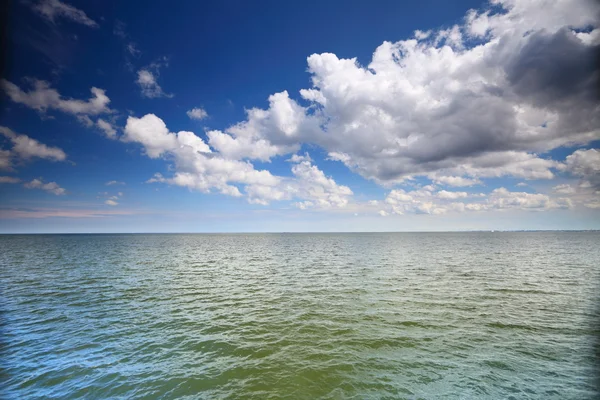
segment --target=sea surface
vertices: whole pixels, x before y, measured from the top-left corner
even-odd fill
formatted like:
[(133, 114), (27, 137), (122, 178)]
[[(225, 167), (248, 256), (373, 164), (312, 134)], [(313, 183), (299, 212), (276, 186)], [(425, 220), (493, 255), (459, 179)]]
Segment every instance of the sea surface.
[(478, 233), (258, 234), (86, 235), (0, 235), (0, 298), (1, 304), (0, 399), (593, 399), (599, 396), (595, 353), (599, 332), (600, 232), (484, 232)]

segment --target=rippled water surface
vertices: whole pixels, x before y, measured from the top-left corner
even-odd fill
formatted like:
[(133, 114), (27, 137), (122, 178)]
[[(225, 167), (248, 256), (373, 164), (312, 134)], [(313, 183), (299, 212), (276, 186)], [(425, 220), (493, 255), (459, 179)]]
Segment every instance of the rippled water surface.
[(0, 282), (2, 315), (1, 398), (222, 399), (473, 399), (593, 399), (597, 393), (594, 348), (598, 334), (598, 287), (600, 272), (600, 233), (528, 233), (305, 234), (171, 235), (38, 235), (0, 236)]

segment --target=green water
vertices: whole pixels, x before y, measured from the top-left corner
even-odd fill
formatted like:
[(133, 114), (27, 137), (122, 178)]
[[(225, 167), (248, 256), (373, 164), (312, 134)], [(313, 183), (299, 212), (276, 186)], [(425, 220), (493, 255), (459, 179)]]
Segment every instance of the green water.
[(539, 232), (533, 233), (314, 234), (196, 235), (42, 235), (0, 236), (0, 274), (2, 334), (0, 398), (7, 399), (379, 399), (593, 399), (598, 394), (594, 353), (598, 330), (597, 296), (600, 273), (600, 233)]

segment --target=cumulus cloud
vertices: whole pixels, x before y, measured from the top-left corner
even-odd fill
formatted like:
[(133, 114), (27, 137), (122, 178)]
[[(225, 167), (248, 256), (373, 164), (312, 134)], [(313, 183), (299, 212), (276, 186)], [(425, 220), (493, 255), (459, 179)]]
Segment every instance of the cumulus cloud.
[(511, 192), (504, 188), (497, 188), (490, 195), (485, 208), (507, 209), (508, 208), (531, 209), (536, 209), (541, 210), (553, 208), (568, 208), (572, 207), (572, 202), (566, 198), (552, 199), (547, 195), (539, 193), (515, 192)]
[(40, 189), (46, 191), (55, 195), (66, 195), (66, 190), (58, 185), (56, 182), (52, 182), (44, 183), (40, 177), (39, 179), (34, 179), (30, 182), (26, 182), (23, 186), (29, 189)]
[(300, 199), (304, 201), (301, 208), (335, 208), (347, 205), (352, 192), (349, 188), (338, 184), (312, 164), (308, 155), (293, 159), (292, 177), (273, 176), (268, 170), (256, 170), (250, 162), (229, 157), (231, 152), (214, 152), (202, 139), (191, 132), (181, 131), (177, 133), (170, 132), (163, 121), (151, 113), (141, 118), (129, 117), (124, 130), (123, 141), (141, 143), (145, 152), (151, 158), (163, 158), (173, 161), (175, 172), (171, 178), (158, 174), (146, 182), (151, 183), (161, 182), (185, 187), (203, 192), (216, 191), (229, 196), (240, 197), (245, 195), (250, 203), (265, 205), (273, 201)]
[(208, 114), (203, 108), (197, 107), (186, 112), (187, 115), (190, 119), (201, 120), (208, 117)]
[(456, 199), (469, 197), (467, 192), (455, 192), (443, 190), (441, 190), (436, 194), (438, 198), (443, 199)]
[(125, 185), (125, 182), (114, 180), (112, 180), (105, 183), (106, 186), (121, 185)]
[(303, 155), (295, 154), (286, 161), (294, 163), (299, 163), (304, 161), (308, 161), (311, 162), (312, 160), (309, 154), (307, 153), (306, 153)]
[(296, 152), (301, 143), (315, 144), (325, 149), (331, 159), (338, 160), (364, 177), (382, 183), (399, 183), (410, 177), (427, 176), (437, 183), (452, 186), (468, 186), (479, 184), (482, 178), (510, 176), (526, 179), (552, 179), (561, 164), (538, 155), (564, 145), (584, 145), (600, 137), (600, 116), (596, 94), (599, 72), (594, 58), (599, 46), (594, 40), (582, 39), (581, 30), (597, 29), (598, 4), (584, 0), (496, 0), (494, 9), (469, 11), (462, 22), (447, 29), (415, 32), (415, 38), (380, 44), (367, 65), (360, 65), (355, 58), (343, 59), (332, 53), (314, 54), (307, 58), (312, 87), (299, 91), (306, 107), (291, 98), (287, 92), (276, 93), (269, 98), (269, 109), (249, 109), (247, 120), (225, 131), (209, 135), (210, 145), (228, 157), (266, 160), (274, 156)]
[(552, 209), (566, 209), (574, 207), (574, 203), (569, 197), (553, 197), (540, 193), (512, 192), (504, 188), (498, 188), (487, 194), (449, 191), (443, 190), (435, 191), (434, 187), (428, 186), (409, 191), (401, 189), (395, 189), (389, 192), (383, 203), (370, 202), (368, 206), (385, 206), (384, 211), (389, 214), (429, 214), (436, 215), (454, 212), (455, 213), (512, 209), (541, 211)]
[(50, 22), (55, 23), (57, 18), (63, 18), (93, 28), (97, 28), (98, 24), (87, 16), (84, 11), (78, 9), (70, 5), (57, 0), (43, 0), (32, 4), (32, 9)]
[(263, 204), (265, 205), (272, 201), (280, 201), (295, 198), (305, 200), (292, 204), (301, 209), (316, 208), (324, 209), (339, 208), (343, 208), (347, 206), (353, 193), (347, 186), (337, 184), (334, 179), (325, 175), (325, 173), (316, 166), (312, 164), (309, 157), (304, 157), (297, 159), (296, 163), (292, 168), (293, 178), (280, 178), (280, 182), (276, 185), (270, 187), (258, 184), (249, 185), (246, 189), (251, 203)]
[(21, 104), (45, 114), (48, 109), (55, 109), (67, 113), (77, 115), (95, 115), (113, 112), (108, 106), (110, 100), (106, 95), (104, 90), (94, 87), (90, 89), (93, 95), (88, 101), (65, 98), (59, 94), (57, 90), (51, 88), (48, 82), (40, 80), (32, 80), (32, 90), (26, 92), (12, 82), (2, 79), (0, 85), (13, 102)]
[(463, 177), (457, 176), (439, 176), (435, 175), (428, 176), (433, 182), (440, 185), (444, 185), (456, 187), (466, 187), (483, 184), (479, 179), (471, 179)]
[(305, 109), (289, 97), (288, 91), (269, 96), (269, 108), (265, 110), (256, 108), (247, 110), (247, 120), (228, 128), (226, 132), (216, 131), (208, 132), (210, 145), (224, 155), (234, 159), (259, 159), (265, 161), (275, 156), (296, 152), (300, 147), (299, 143), (312, 135), (319, 133), (318, 120), (305, 114)]
[(574, 194), (577, 190), (569, 184), (562, 184), (553, 187), (553, 191), (560, 194)]
[(245, 184), (260, 183), (267, 186), (275, 185), (279, 180), (268, 171), (264, 170), (258, 171), (248, 162), (227, 159), (213, 153), (208, 145), (200, 138), (191, 132), (181, 131), (177, 133), (169, 132), (164, 122), (153, 114), (148, 114), (141, 118), (129, 117), (126, 124), (122, 140), (128, 142), (136, 142), (142, 144), (147, 155), (151, 158), (170, 157), (175, 164), (176, 172), (172, 178), (164, 178), (160, 175), (154, 177), (154, 182), (159, 181), (186, 187), (204, 192), (210, 192), (213, 188), (224, 194), (236, 196), (242, 196), (237, 186), (230, 184)]
[(600, 188), (600, 151), (596, 149), (591, 149), (587, 150), (578, 150), (566, 157), (564, 169), (574, 175), (580, 177), (591, 186)]
[(117, 206), (119, 203), (116, 201), (112, 199), (109, 199), (105, 201), (105, 204), (111, 206)]

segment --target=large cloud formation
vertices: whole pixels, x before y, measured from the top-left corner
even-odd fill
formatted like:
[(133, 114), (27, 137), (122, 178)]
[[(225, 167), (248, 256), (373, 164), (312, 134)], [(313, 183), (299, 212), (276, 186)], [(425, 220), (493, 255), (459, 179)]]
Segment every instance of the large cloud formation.
[[(266, 205), (273, 201), (292, 201), (297, 208), (368, 210), (383, 215), (411, 213), (435, 214), (514, 209), (540, 210), (573, 208), (577, 204), (600, 209), (600, 151), (588, 147), (600, 137), (600, 103), (597, 98), (600, 79), (597, 57), (600, 47), (600, 5), (590, 0), (491, 0), (486, 10), (469, 10), (460, 24), (429, 31), (416, 31), (411, 39), (381, 43), (365, 66), (355, 58), (343, 59), (332, 53), (312, 54), (307, 59), (312, 85), (295, 95), (284, 91), (270, 95), (267, 109), (249, 108), (246, 119), (223, 130), (207, 130), (206, 140), (189, 131), (170, 132), (163, 120), (151, 113), (139, 118), (129, 117), (121, 135), (111, 123), (98, 117), (95, 123), (88, 117), (113, 113), (108, 107), (110, 100), (102, 89), (92, 88), (93, 97), (87, 100), (66, 99), (44, 81), (33, 81), (33, 90), (26, 92), (7, 80), (0, 83), (12, 100), (44, 113), (50, 108), (73, 114), (90, 126), (95, 125), (110, 138), (141, 144), (147, 157), (164, 159), (172, 163), (172, 176), (155, 175), (149, 182), (162, 182), (204, 192), (215, 192), (245, 198), (251, 203)], [(383, 201), (352, 202), (353, 190), (336, 182), (316, 166), (308, 155), (297, 155), (303, 144), (323, 148), (330, 159), (338, 161), (360, 175), (392, 189)], [(451, 187), (476, 187), (485, 183), (485, 179), (508, 176), (528, 180), (549, 180), (558, 176), (575, 178), (555, 186), (552, 193), (513, 192), (501, 186), (487, 194), (445, 190)], [(138, 72), (138, 82), (145, 97), (169, 97), (157, 83), (158, 70), (166, 58)], [(252, 163), (290, 155), (290, 176), (277, 176), (266, 170), (257, 170)], [(566, 145), (578, 148), (562, 162), (544, 154)], [(190, 118), (202, 119), (207, 115), (203, 109), (188, 111)], [(9, 153), (0, 151), (0, 165), (10, 164)], [(427, 178), (432, 184), (414, 184), (415, 177)], [(402, 190), (396, 185), (411, 183)]]
[(164, 158), (173, 162), (175, 167), (175, 174), (169, 179), (157, 173), (149, 182), (164, 182), (208, 193), (215, 190), (223, 194), (238, 197), (242, 196), (239, 187), (243, 187), (250, 203), (266, 205), (271, 201), (297, 199), (304, 200), (303, 207), (318, 207), (325, 208), (345, 206), (353, 192), (345, 186), (337, 185), (334, 180), (325, 176), (323, 172), (313, 165), (308, 157), (296, 157), (291, 160), (295, 165), (291, 168), (295, 178), (274, 176), (268, 170), (256, 170), (250, 162), (228, 158), (222, 154), (213, 152), (203, 140), (192, 132), (182, 131), (176, 133), (170, 132), (163, 120), (153, 114), (148, 114), (141, 118), (129, 117), (121, 140), (128, 142), (135, 142), (142, 145), (147, 156), (151, 158)]
[(567, 173), (582, 179), (577, 191), (562, 187), (555, 194), (584, 194), (588, 205), (598, 185), (597, 150), (576, 150), (564, 163), (539, 155), (562, 146), (584, 146), (600, 138), (600, 108), (597, 96), (600, 72), (595, 58), (600, 47), (600, 31), (596, 22), (600, 9), (597, 3), (585, 0), (493, 0), (487, 10), (468, 10), (461, 24), (435, 31), (416, 31), (413, 38), (396, 42), (385, 42), (376, 49), (369, 64), (363, 67), (356, 59), (341, 59), (332, 53), (314, 54), (306, 58), (313, 86), (300, 91), (300, 98), (294, 100), (287, 91), (270, 95), (268, 109), (251, 108), (247, 112), (247, 119), (224, 130), (209, 130), (207, 143), (190, 132), (170, 133), (162, 120), (153, 115), (128, 120), (123, 140), (142, 143), (149, 157), (167, 157), (175, 162), (175, 175), (169, 179), (158, 175), (151, 181), (162, 181), (204, 191), (215, 189), (227, 195), (242, 196), (242, 186), (250, 203), (266, 204), (270, 201), (300, 199), (294, 205), (302, 209), (313, 207), (345, 207), (353, 192), (327, 177), (306, 157), (295, 155), (291, 160), (293, 178), (278, 177), (265, 170), (255, 171), (251, 160), (270, 161), (273, 157), (296, 153), (304, 143), (316, 145), (326, 150), (330, 159), (339, 161), (364, 177), (385, 185), (399, 184), (418, 176), (430, 178), (432, 186), (408, 192), (393, 190), (386, 199), (381, 214), (412, 212), (437, 214), (452, 211), (476, 211), (513, 208), (530, 209), (570, 208), (574, 205), (569, 198), (496, 189), (483, 199), (470, 200), (467, 193), (441, 190), (434, 185), (464, 187), (482, 184), (482, 179), (508, 176), (526, 179), (552, 179), (559, 173)]
[(338, 160), (367, 178), (383, 183), (398, 183), (409, 177), (420, 175), (459, 186), (473, 185), (480, 178), (508, 175), (528, 179), (551, 179), (557, 162), (541, 158), (537, 155), (564, 145), (582, 145), (600, 137), (600, 111), (597, 100), (598, 68), (595, 57), (599, 49), (600, 35), (597, 26), (598, 4), (584, 0), (495, 0), (489, 10), (468, 12), (462, 24), (433, 32), (416, 32), (414, 38), (393, 43), (385, 42), (376, 49), (369, 64), (363, 67), (354, 59), (341, 59), (332, 53), (314, 54), (308, 57), (308, 69), (312, 76), (312, 88), (300, 90), (301, 97), (309, 104), (304, 107), (285, 92), (271, 95), (268, 110), (250, 109), (247, 120), (223, 132), (210, 132), (210, 143), (222, 153), (238, 159), (265, 159), (295, 151), (301, 143), (314, 143), (326, 149), (332, 159)]

